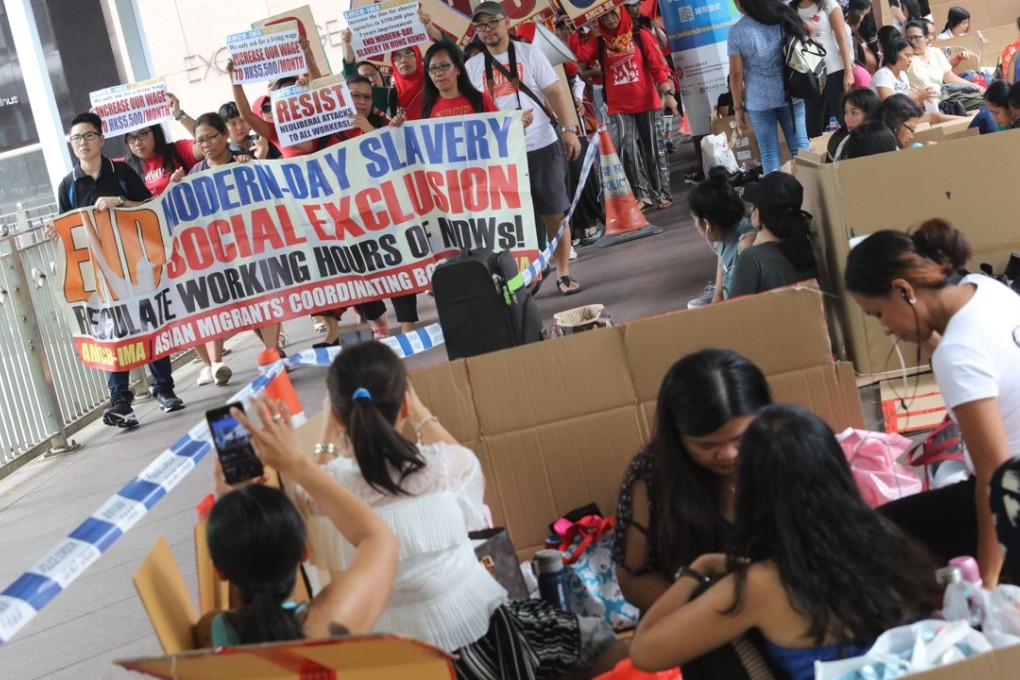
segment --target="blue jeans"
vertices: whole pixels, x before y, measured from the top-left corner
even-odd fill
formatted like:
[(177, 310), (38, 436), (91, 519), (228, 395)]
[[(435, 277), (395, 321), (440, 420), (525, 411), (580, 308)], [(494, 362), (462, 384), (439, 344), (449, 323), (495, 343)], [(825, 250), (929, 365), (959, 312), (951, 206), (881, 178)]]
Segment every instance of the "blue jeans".
[[(148, 364), (149, 370), (153, 378), (151, 385), (152, 389), (157, 393), (175, 388), (172, 376), (172, 365), (169, 357), (164, 357)], [(112, 403), (125, 402), (130, 404), (133, 400), (134, 396), (130, 388), (130, 371), (108, 372), (108, 386)]]
[(809, 150), (805, 119), (805, 109), (803, 100), (794, 99), (792, 117), (789, 103), (777, 108), (764, 110), (748, 110), (747, 114), (757, 139), (764, 173), (775, 171), (780, 168), (780, 153), (777, 129), (777, 123), (782, 127), (791, 155), (796, 156), (799, 150)]

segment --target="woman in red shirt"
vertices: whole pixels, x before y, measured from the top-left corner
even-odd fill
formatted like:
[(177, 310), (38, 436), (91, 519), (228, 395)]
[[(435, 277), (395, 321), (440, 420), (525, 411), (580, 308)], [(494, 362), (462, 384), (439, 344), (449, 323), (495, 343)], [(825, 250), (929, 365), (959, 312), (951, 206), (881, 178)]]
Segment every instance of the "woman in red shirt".
[(465, 71), (461, 54), (447, 44), (442, 42), (431, 45), (425, 54), (423, 69), (428, 75), (424, 82), (424, 87), (421, 110), (422, 118), (443, 117), (488, 112), (495, 112), (499, 110), (489, 95), (479, 91), (474, 87)]
[(175, 171), (182, 168), (186, 174), (203, 156), (202, 151), (189, 140), (169, 142), (161, 125), (154, 125), (125, 134), (124, 141), (128, 151), (124, 161), (135, 170), (143, 180), (153, 197), (158, 197), (166, 190)]

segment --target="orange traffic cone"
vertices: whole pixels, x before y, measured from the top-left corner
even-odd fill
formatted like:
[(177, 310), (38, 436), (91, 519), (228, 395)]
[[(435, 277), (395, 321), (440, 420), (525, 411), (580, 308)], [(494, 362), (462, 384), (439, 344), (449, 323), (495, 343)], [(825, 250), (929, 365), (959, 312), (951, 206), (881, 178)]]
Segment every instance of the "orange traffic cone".
[[(282, 371), (269, 382), (264, 391), (264, 395), (278, 401), (284, 402), (291, 414), (291, 421), (295, 427), (299, 426), (305, 423), (307, 419), (292, 384), (286, 371)], [(275, 348), (269, 348), (262, 351), (259, 355), (257, 360), (259, 367), (267, 367), (282, 359)]]
[(608, 130), (604, 124), (599, 124), (598, 132), (601, 174), (606, 216), (605, 225), (605, 235), (596, 242), (599, 247), (606, 247), (661, 233), (663, 229), (648, 223), (637, 204)]

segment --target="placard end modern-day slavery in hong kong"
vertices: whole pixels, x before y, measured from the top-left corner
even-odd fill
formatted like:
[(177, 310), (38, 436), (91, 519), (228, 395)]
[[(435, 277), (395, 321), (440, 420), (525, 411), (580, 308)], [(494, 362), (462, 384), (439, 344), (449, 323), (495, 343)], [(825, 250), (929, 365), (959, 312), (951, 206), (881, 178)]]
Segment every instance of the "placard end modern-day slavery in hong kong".
[(427, 290), (436, 261), (466, 247), (509, 248), (524, 266), (538, 254), (521, 117), (516, 111), (410, 123), (398, 128), (385, 128), (307, 156), (286, 160), (234, 163), (191, 176), (169, 188), (159, 199), (137, 208), (99, 211), (90, 208), (64, 214), (54, 221), (64, 247), (60, 257), (63, 298), (80, 357), (88, 366), (121, 371), (209, 340), (320, 311)]

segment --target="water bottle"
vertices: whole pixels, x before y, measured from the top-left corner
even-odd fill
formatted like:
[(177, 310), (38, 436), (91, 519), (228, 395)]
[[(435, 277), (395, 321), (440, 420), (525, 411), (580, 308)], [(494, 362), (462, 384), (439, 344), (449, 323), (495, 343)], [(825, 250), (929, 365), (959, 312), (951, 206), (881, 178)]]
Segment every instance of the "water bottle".
[(980, 573), (976, 561), (971, 557), (958, 557), (950, 561), (949, 566), (939, 570), (938, 575), (939, 582), (945, 584), (945, 590), (943, 606), (943, 616), (946, 621), (965, 620), (973, 628), (980, 628), (984, 621), (986, 609), (986, 594), (981, 585)]
[(563, 563), (563, 557), (560, 551), (552, 549), (538, 550), (532, 562), (532, 568), (537, 577), (540, 597), (558, 609), (567, 613), (571, 612), (569, 600), (568, 572)]
[(839, 124), (836, 116), (832, 115), (829, 119), (828, 123), (825, 129), (826, 132), (833, 132), (839, 128)]

